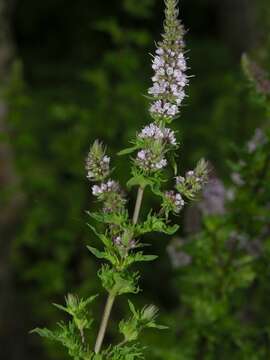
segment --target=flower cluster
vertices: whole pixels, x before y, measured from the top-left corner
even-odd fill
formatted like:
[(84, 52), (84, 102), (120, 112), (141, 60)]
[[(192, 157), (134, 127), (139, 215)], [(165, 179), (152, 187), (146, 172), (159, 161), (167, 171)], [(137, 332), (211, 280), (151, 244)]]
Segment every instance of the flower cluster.
[(98, 196), (103, 195), (106, 193), (113, 192), (120, 192), (120, 187), (119, 183), (113, 180), (109, 180), (105, 183), (101, 183), (100, 185), (96, 185), (92, 186), (92, 193), (94, 196)]
[(162, 128), (155, 124), (156, 123), (151, 123), (142, 129), (142, 130), (138, 135), (139, 138), (144, 139), (149, 139), (160, 140), (173, 146), (177, 146), (177, 143), (174, 131), (166, 127)]
[(102, 143), (100, 143), (97, 139), (92, 146), (90, 150), (86, 159), (86, 163), (87, 177), (89, 180), (95, 182), (104, 180), (105, 178), (109, 176), (110, 172), (110, 157), (105, 154), (105, 150), (103, 147)]
[(87, 178), (92, 182), (97, 183), (92, 186), (92, 194), (104, 203), (103, 211), (108, 212), (117, 212), (121, 211), (124, 207), (126, 201), (123, 193), (118, 182), (110, 179), (106, 181), (106, 179), (110, 173), (110, 158), (105, 153), (105, 149), (101, 143), (97, 139), (90, 149), (89, 153), (87, 157), (86, 162)]
[(170, 190), (172, 191), (166, 191), (164, 194), (163, 202), (162, 207), (164, 210), (166, 215), (168, 215), (170, 211), (176, 214), (179, 214), (183, 207), (184, 207), (185, 203), (180, 193), (174, 192), (176, 191)]
[(185, 96), (184, 88), (188, 83), (188, 78), (185, 72), (188, 69), (184, 55), (184, 48), (183, 37), (184, 31), (182, 26), (177, 17), (178, 13), (175, 0), (167, 3), (167, 7), (165, 25), (165, 33), (163, 36), (163, 41), (159, 43), (153, 60), (152, 67), (155, 73), (152, 79), (154, 85), (147, 91), (154, 99), (149, 111), (156, 120), (160, 117), (170, 119), (178, 115), (180, 106)]
[(137, 156), (135, 162), (137, 166), (146, 172), (155, 172), (160, 170), (167, 166), (167, 161), (165, 155), (166, 151), (177, 147), (177, 142), (174, 131), (169, 128), (159, 125), (155, 123), (151, 123), (143, 128), (139, 134), (137, 135), (138, 145), (142, 149), (138, 151)]
[(162, 154), (157, 154), (152, 151), (153, 150), (147, 149), (143, 149), (138, 152), (136, 160), (136, 164), (142, 169), (147, 172), (154, 172), (162, 169), (167, 166), (167, 161), (163, 156)]
[(119, 183), (113, 180), (108, 180), (107, 182), (103, 182), (99, 185), (96, 184), (92, 186), (92, 194), (98, 198), (98, 200), (104, 202), (103, 212), (118, 212), (122, 210), (123, 209), (126, 202), (123, 191), (122, 191), (120, 186)]
[(133, 239), (128, 239), (127, 243), (126, 240), (125, 242), (122, 236), (119, 235), (115, 237), (114, 236), (113, 241), (114, 245), (120, 250), (124, 250), (126, 253), (130, 250), (136, 248), (136, 241)]
[(197, 194), (201, 192), (203, 186), (206, 182), (208, 177), (208, 167), (207, 162), (203, 159), (201, 160), (200, 160), (195, 169), (187, 172), (185, 177), (180, 176), (176, 177), (176, 189), (187, 198), (191, 200), (195, 198)]

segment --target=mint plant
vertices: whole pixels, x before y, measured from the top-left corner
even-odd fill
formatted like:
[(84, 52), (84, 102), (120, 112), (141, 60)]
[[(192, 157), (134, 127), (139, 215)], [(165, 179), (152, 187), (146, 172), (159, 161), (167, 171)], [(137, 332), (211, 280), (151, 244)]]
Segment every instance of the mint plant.
[[(270, 88), (269, 76), (259, 65), (246, 56), (243, 59), (244, 71), (248, 78), (252, 92), (252, 100), (262, 105), (266, 118), (264, 126), (257, 128), (249, 141), (243, 146), (235, 147), (237, 160), (229, 162), (232, 180), (227, 189), (219, 182), (210, 180), (204, 190), (204, 201), (197, 206), (202, 210), (201, 227), (195, 234), (186, 234), (184, 239), (174, 239), (168, 250), (175, 273), (175, 281), (181, 305), (173, 314), (171, 321), (175, 334), (182, 333), (181, 339), (170, 337), (170, 350), (153, 349), (157, 359), (173, 360), (202, 358), (211, 359), (250, 359), (259, 360), (269, 358), (269, 318), (263, 305), (268, 303), (269, 285), (267, 279), (269, 274), (270, 236), (269, 216), (270, 212), (270, 128), (269, 124)], [(211, 182), (211, 192), (205, 191)]]
[[(91, 328), (93, 320), (88, 311), (88, 307), (95, 298), (95, 295), (85, 299), (80, 299), (73, 295), (67, 295), (66, 306), (55, 305), (70, 315), (71, 319), (68, 323), (59, 323), (57, 330), (36, 329), (33, 331), (42, 336), (61, 343), (65, 347), (72, 358), (79, 360), (124, 359), (131, 360), (144, 358), (142, 348), (138, 342), (139, 335), (146, 328), (164, 329), (166, 327), (156, 324), (157, 309), (154, 305), (146, 306), (140, 310), (136, 309), (130, 300), (128, 301), (131, 314), (131, 318), (120, 321), (119, 330), (122, 335), (122, 341), (115, 345), (111, 345), (104, 349), (102, 347), (113, 305), (118, 296), (125, 294), (138, 294), (139, 272), (132, 270), (132, 264), (156, 260), (157, 256), (144, 253), (145, 244), (141, 240), (144, 234), (156, 232), (172, 235), (178, 230), (179, 226), (171, 220), (171, 215), (178, 215), (187, 201), (195, 199), (198, 195), (207, 179), (207, 164), (204, 159), (200, 160), (195, 169), (182, 176), (178, 174), (177, 153), (179, 146), (175, 133), (168, 125), (180, 116), (180, 108), (185, 96), (185, 88), (189, 81), (185, 56), (184, 29), (178, 18), (177, 0), (165, 0), (165, 12), (164, 33), (153, 57), (152, 66), (154, 72), (153, 83), (148, 92), (151, 103), (149, 111), (153, 121), (141, 130), (131, 142), (131, 146), (121, 151), (120, 156), (129, 155), (131, 162), (131, 177), (127, 184), (127, 189), (137, 188), (137, 197), (133, 213), (130, 217), (128, 209), (128, 197), (118, 182), (112, 178), (113, 170), (110, 165), (111, 161), (102, 142), (96, 140), (90, 149), (86, 162), (87, 179), (92, 183), (92, 193), (100, 205), (100, 209), (95, 212), (88, 212), (89, 218), (104, 225), (102, 233), (91, 223), (87, 224), (101, 241), (99, 249), (88, 245), (89, 251), (97, 258), (104, 261), (98, 273), (100, 280), (108, 295), (96, 341), (94, 346), (87, 341), (87, 333)], [(146, 187), (155, 196), (160, 199), (159, 209), (150, 209), (145, 220), (140, 218), (140, 212)]]

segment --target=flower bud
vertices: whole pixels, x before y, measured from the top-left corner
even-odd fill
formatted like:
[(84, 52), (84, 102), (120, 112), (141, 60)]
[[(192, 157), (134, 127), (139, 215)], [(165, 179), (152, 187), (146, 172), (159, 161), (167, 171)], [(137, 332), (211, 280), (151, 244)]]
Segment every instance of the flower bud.
[(102, 144), (97, 140), (96, 140), (90, 149), (89, 153), (87, 157), (86, 162), (87, 178), (91, 181), (95, 182), (104, 180), (105, 178), (109, 176), (110, 172), (110, 157), (109, 157), (105, 154), (105, 150)]

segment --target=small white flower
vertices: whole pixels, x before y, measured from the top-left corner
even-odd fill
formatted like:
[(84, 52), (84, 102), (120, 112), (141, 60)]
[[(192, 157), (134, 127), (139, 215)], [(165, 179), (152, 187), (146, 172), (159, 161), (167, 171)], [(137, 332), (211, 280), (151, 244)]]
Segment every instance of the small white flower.
[(156, 54), (161, 55), (165, 54), (164, 53), (164, 50), (162, 48), (158, 48), (156, 51)]
[(161, 114), (163, 113), (162, 104), (161, 100), (157, 100), (159, 101), (155, 101), (152, 105), (150, 109), (151, 112), (156, 113), (154, 112)]
[(104, 163), (109, 164), (110, 162), (110, 157), (106, 155), (105, 155), (102, 160)]
[(115, 245), (120, 246), (122, 244), (122, 240), (120, 236), (118, 236), (114, 238), (113, 241)]
[(154, 165), (155, 168), (157, 169), (161, 169), (165, 167), (166, 167), (167, 163), (167, 160), (163, 158), (164, 159), (162, 159), (158, 162), (155, 164)]
[(180, 193), (177, 193), (175, 196), (175, 203), (178, 208), (182, 208), (185, 204), (185, 203)]
[(166, 71), (167, 75), (169, 75), (169, 76), (173, 74), (174, 73), (174, 69), (172, 67), (168, 67)]
[(177, 176), (176, 179), (176, 184), (181, 184), (185, 183), (185, 178), (181, 176)]
[(180, 212), (185, 204), (184, 200), (182, 198), (181, 194), (177, 193), (174, 191), (168, 191), (164, 193), (166, 198), (170, 203), (173, 208), (172, 207), (173, 212), (178, 213)]
[(157, 75), (164, 76), (165, 74), (165, 69), (161, 67), (161, 69), (160, 67), (157, 71)]
[(156, 56), (153, 61), (152, 69), (153, 68), (155, 70), (159, 69), (160, 67), (164, 66), (165, 63), (164, 59), (159, 56)]
[(146, 158), (146, 154), (145, 150), (142, 150), (138, 152), (137, 157), (142, 160), (145, 160)]
[(239, 186), (243, 186), (245, 183), (240, 174), (236, 172), (235, 172), (231, 174), (231, 178), (232, 180), (235, 184), (235, 185)]
[(95, 185), (93, 185), (92, 188), (92, 194), (95, 196), (99, 195), (102, 191), (101, 190), (99, 186)]
[(184, 44), (182, 39), (177, 39), (175, 36), (173, 49), (168, 47), (168, 45), (165, 41), (156, 51), (156, 54), (153, 60), (152, 67), (156, 74), (152, 77), (153, 82), (153, 86), (149, 89), (148, 93), (153, 96), (154, 100), (150, 108), (150, 111), (153, 116), (162, 116), (172, 118), (179, 113), (182, 102), (185, 97), (185, 93), (184, 89), (188, 82), (188, 78), (184, 72), (187, 70), (186, 60), (183, 51)]

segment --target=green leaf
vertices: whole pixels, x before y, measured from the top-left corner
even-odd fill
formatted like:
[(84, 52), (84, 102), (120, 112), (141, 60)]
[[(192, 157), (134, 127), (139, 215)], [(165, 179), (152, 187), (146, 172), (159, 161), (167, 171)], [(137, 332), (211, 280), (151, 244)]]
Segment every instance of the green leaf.
[(40, 328), (36, 328), (32, 330), (31, 329), (30, 334), (38, 334), (39, 336), (53, 340), (55, 339), (55, 334), (50, 330), (46, 328), (42, 329)]
[(132, 313), (135, 317), (137, 316), (137, 312), (134, 305), (133, 304), (130, 300), (128, 300), (128, 304), (130, 309)]
[(138, 262), (142, 262), (153, 261), (157, 259), (159, 257), (156, 255), (144, 255), (141, 253), (136, 253), (135, 256), (135, 261)]
[(106, 247), (110, 247), (111, 245), (112, 244), (110, 239), (108, 238), (103, 234), (98, 233), (94, 226), (90, 225), (92, 224), (87, 223), (87, 225), (94, 233), (102, 242)]
[(138, 293), (139, 289), (137, 285), (138, 279), (139, 277), (137, 272), (133, 272), (123, 271), (119, 272), (107, 265), (103, 265), (100, 271), (98, 272), (98, 276), (101, 278), (103, 287), (110, 293), (115, 295), (119, 295), (127, 293)]
[(145, 188), (147, 186), (152, 184), (152, 181), (146, 178), (142, 175), (134, 175), (127, 183), (127, 187), (130, 188), (135, 186), (139, 186), (143, 188)]
[(126, 148), (117, 153), (117, 155), (121, 156), (133, 153), (138, 147), (137, 145), (132, 147)]
[(54, 303), (53, 302), (53, 306), (54, 306), (59, 309), (70, 314), (70, 313), (69, 309), (61, 305)]
[(106, 258), (106, 256), (104, 252), (102, 252), (95, 248), (90, 246), (87, 246), (88, 250), (95, 256), (100, 259), (102, 259)]

